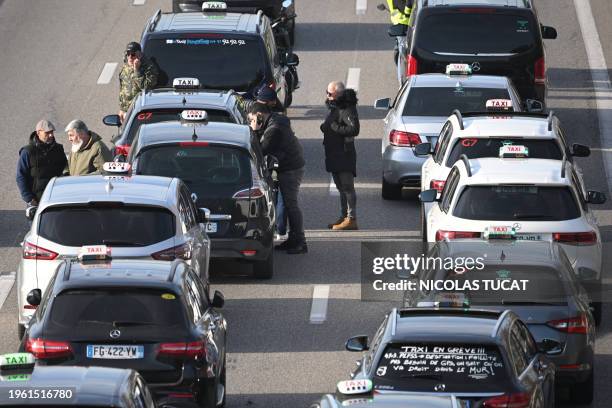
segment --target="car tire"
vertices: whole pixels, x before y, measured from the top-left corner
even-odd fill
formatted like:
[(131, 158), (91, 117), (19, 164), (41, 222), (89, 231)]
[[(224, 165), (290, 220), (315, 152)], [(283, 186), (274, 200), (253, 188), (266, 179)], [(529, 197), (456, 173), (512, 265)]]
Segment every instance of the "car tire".
[(284, 108), (286, 109), (291, 106), (293, 97), (292, 92), (287, 92), (285, 99)]
[(25, 326), (19, 323), (17, 325), (17, 332), (19, 340), (22, 340), (25, 334)]
[(216, 378), (206, 378), (201, 380), (201, 384), (199, 390), (198, 405), (203, 408), (216, 408), (217, 398), (217, 389)]
[(221, 402), (222, 403), (217, 406), (219, 408), (224, 408), (226, 404), (227, 387), (226, 386), (226, 359), (224, 355), (223, 366), (223, 368), (219, 378), (219, 384), (223, 385), (224, 389), (224, 393), (223, 398)]
[(596, 328), (600, 325), (602, 318), (602, 311), (603, 305), (602, 307), (602, 302), (592, 302), (591, 305), (592, 313), (595, 323)]
[(587, 381), (574, 384), (570, 389), (570, 398), (573, 403), (581, 405), (587, 405), (592, 403), (594, 392), (594, 382), (593, 369), (591, 369), (588, 380)]
[(424, 208), (424, 206), (421, 202), (420, 211), (420, 229), (423, 243), (427, 243), (427, 225), (425, 213)]
[(383, 176), (382, 181), (382, 198), (386, 200), (396, 200), (401, 198), (402, 194), (402, 189), (401, 185), (389, 183), (387, 183)]
[(182, 11), (179, 5), (179, 0), (173, 0), (172, 5), (172, 12), (175, 13), (181, 13)]
[(273, 275), (274, 269), (274, 250), (271, 250), (268, 256), (265, 260), (259, 261), (253, 261), (253, 274), (256, 279), (271, 279)]

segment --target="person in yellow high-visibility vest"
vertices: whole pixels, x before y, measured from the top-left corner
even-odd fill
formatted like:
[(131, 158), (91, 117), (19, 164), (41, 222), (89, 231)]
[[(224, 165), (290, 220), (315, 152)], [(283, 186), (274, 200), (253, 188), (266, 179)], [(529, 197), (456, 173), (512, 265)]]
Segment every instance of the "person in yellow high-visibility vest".
[(394, 25), (409, 25), (410, 16), (412, 9), (413, 0), (387, 0), (387, 4), (389, 9), (391, 23)]

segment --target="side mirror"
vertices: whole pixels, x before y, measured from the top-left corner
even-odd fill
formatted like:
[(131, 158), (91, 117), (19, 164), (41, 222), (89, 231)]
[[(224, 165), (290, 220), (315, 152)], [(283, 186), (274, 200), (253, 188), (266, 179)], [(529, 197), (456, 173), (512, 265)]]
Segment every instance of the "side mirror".
[(419, 194), (419, 198), (421, 202), (425, 203), (429, 203), (438, 201), (438, 191), (435, 189), (430, 189), (424, 191)]
[(407, 26), (402, 24), (397, 24), (389, 27), (388, 31), (388, 35), (391, 37), (401, 37), (406, 36), (407, 30)]
[(271, 171), (279, 168), (279, 162), (278, 160), (275, 156), (271, 155), (266, 155), (264, 158), (267, 170)]
[(346, 350), (354, 352), (359, 352), (369, 350), (368, 340), (368, 336), (356, 336), (348, 339), (345, 345)]
[(288, 54), (285, 61), (285, 65), (290, 67), (293, 66), (298, 66), (300, 61), (299, 62), (299, 58), (297, 54), (291, 53), (292, 54)]
[(587, 199), (586, 201), (590, 204), (596, 204), (596, 205), (600, 204), (604, 204), (606, 201), (606, 196), (604, 193), (597, 191), (588, 191), (587, 194)]
[(544, 338), (537, 346), (539, 351), (546, 354), (558, 348), (560, 348), (560, 343), (555, 340), (547, 338)]
[(540, 113), (544, 111), (544, 105), (541, 101), (533, 99), (526, 99), (525, 102), (525, 108), (527, 112), (536, 113)]
[(414, 154), (417, 156), (427, 156), (431, 154), (432, 152), (432, 147), (430, 142), (424, 142), (426, 143), (421, 143), (415, 146), (414, 150)]
[(107, 125), (108, 126), (114, 126), (119, 127), (121, 126), (121, 122), (119, 116), (115, 114), (111, 115), (108, 115), (104, 116), (102, 120), (103, 124)]
[(209, 221), (210, 217), (210, 210), (207, 208), (199, 208), (199, 222), (202, 223), (206, 223)]
[(37, 289), (32, 289), (27, 295), (26, 300), (29, 304), (33, 306), (37, 306), (40, 305), (42, 296), (42, 292), (40, 289), (36, 288)]
[(572, 156), (579, 157), (589, 157), (591, 152), (589, 147), (587, 146), (576, 143), (572, 145)]
[(381, 98), (383, 99), (379, 99), (375, 100), (374, 107), (375, 109), (382, 110), (386, 110), (390, 109), (390, 98)]
[(214, 294), (213, 299), (211, 304), (213, 308), (222, 308), (224, 305), (224, 297), (222, 293), (218, 291), (215, 291)]
[(557, 37), (557, 32), (555, 28), (553, 27), (547, 26), (543, 26), (542, 24), (541, 28), (542, 34), (542, 38), (545, 39), (556, 39)]

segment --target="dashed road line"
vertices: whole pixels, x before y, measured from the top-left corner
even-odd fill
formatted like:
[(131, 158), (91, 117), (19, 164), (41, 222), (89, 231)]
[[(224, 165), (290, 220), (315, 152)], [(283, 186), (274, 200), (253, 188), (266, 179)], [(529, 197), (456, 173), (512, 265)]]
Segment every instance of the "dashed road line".
[(108, 84), (112, 78), (117, 67), (118, 63), (112, 62), (114, 63), (106, 63), (103, 68), (101, 73), (97, 81), (97, 84), (103, 85), (104, 84)]
[(15, 281), (15, 272), (10, 272), (12, 273), (0, 275), (0, 309), (1, 309), (13, 286)]
[(356, 0), (356, 14), (358, 15), (362, 15), (366, 14), (367, 8), (367, 0)]
[(329, 285), (316, 285), (313, 290), (312, 303), (310, 317), (310, 324), (321, 324), (325, 322), (327, 314), (327, 310), (330, 287)]
[(146, 2), (146, 0), (134, 0), (133, 3), (134, 6), (140, 6), (145, 4)]
[(347, 76), (346, 85), (347, 88), (355, 89), (356, 93), (359, 89), (360, 73), (360, 68), (356, 68), (352, 67), (354, 68), (349, 68)]
[(333, 175), (332, 177), (331, 175), (329, 184), (328, 186), (329, 190), (329, 194), (335, 196), (339, 196), (339, 192), (337, 189), (333, 180)]

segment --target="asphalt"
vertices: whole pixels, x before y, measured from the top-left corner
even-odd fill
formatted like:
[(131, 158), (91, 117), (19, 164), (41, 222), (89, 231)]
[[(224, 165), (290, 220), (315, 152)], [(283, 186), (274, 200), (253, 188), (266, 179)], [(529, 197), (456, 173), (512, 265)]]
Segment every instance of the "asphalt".
[[(302, 86), (294, 96), (294, 106), (288, 111), (296, 133), (302, 141), (307, 159), (305, 182), (308, 186), (301, 195), (310, 252), (299, 256), (277, 255), (275, 276), (270, 282), (259, 282), (243, 275), (249, 271), (241, 265), (227, 263), (213, 264), (213, 287), (226, 295), (225, 313), (229, 323), (228, 407), (305, 407), (323, 393), (333, 391), (336, 382), (346, 378), (358, 356), (342, 350), (345, 339), (356, 334), (372, 335), (392, 303), (360, 302), (360, 240), (418, 240), (419, 216), (417, 203), (410, 195), (395, 203), (381, 200), (379, 186), (381, 175), (380, 144), (383, 113), (372, 108), (375, 98), (394, 97), (397, 88), (391, 50), (394, 42), (386, 35), (388, 16), (375, 8), (379, 1), (368, 0), (366, 14), (356, 15), (355, 0), (297, 0), (298, 23), (296, 52), (300, 57), (299, 73)], [(0, 274), (15, 272), (21, 253), (19, 245), (28, 226), (14, 179), (18, 150), (25, 142), (36, 121), (46, 115), (60, 127), (79, 117), (108, 141), (113, 131), (100, 122), (103, 115), (117, 111), (117, 70), (108, 85), (96, 85), (105, 62), (121, 62), (123, 48), (128, 41), (138, 40), (146, 20), (159, 7), (169, 12), (171, 0), (147, 0), (144, 6), (131, 6), (132, 1), (106, 0), (0, 0), (0, 73), (4, 81), (0, 89), (0, 186)], [(548, 107), (559, 114), (570, 142), (581, 142), (595, 147), (612, 148), (601, 143), (594, 89), (600, 90), (608, 101), (612, 95), (610, 89), (592, 81), (587, 56), (573, 0), (537, 0), (541, 22), (557, 27), (559, 39), (546, 42), (549, 89)], [(338, 196), (329, 193), (329, 174), (325, 172), (319, 125), (325, 113), (323, 102), (328, 81), (347, 79), (348, 68), (360, 68), (359, 97), (362, 130), (357, 142), (358, 156), (358, 218), (361, 232), (334, 234), (325, 231), (325, 225), (338, 217)], [(597, 343), (595, 408), (610, 407), (612, 371), (612, 308), (606, 305)], [(0, 310), (0, 353), (15, 351), (18, 346), (16, 331), (16, 300), (14, 287)], [(612, 6), (608, 0), (590, 0), (607, 66), (612, 66)], [(612, 153), (595, 151), (589, 159), (579, 159), (589, 189), (609, 191), (604, 163)], [(329, 299), (323, 324), (309, 323), (315, 285), (329, 286)], [(609, 203), (597, 211), (604, 236), (610, 241), (612, 218)], [(57, 138), (67, 147), (67, 136), (59, 131)], [(588, 0), (576, 0), (579, 8)]]

